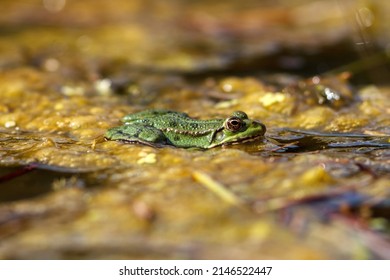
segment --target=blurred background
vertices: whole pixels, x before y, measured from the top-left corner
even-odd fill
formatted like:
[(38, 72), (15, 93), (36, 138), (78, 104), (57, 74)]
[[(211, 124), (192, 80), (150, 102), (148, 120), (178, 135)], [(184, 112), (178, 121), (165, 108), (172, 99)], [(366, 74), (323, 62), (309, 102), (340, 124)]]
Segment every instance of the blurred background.
[(122, 64), (154, 70), (163, 70), (193, 72), (219, 71), (236, 73), (248, 71), (283, 71), (310, 76), (327, 72), (347, 70), (353, 72), (356, 82), (369, 82), (384, 83), (388, 81), (389, 68), (388, 61), (390, 45), (389, 18), (390, 5), (388, 1), (372, 0), (318, 1), (295, 0), (291, 1), (254, 1), (191, 1), (181, 0), (159, 1), (150, 0), (138, 1), (117, 0), (113, 1), (37, 0), (13, 1), (2, 0), (0, 20), (0, 68), (5, 68), (24, 63), (36, 64), (49, 71), (62, 70), (71, 75), (65, 68), (76, 59), (84, 62), (71, 67), (98, 67), (99, 63), (116, 61), (115, 67)]

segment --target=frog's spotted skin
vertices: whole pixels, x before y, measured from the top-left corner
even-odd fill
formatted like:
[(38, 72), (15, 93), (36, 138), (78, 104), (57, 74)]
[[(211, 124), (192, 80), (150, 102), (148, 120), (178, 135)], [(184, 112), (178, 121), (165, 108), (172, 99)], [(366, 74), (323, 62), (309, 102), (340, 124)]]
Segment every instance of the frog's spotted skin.
[(105, 134), (105, 138), (109, 140), (115, 140), (133, 143), (140, 143), (156, 147), (166, 145), (170, 145), (183, 148), (211, 148), (222, 145), (251, 141), (259, 138), (263, 136), (266, 130), (265, 126), (261, 123), (250, 119), (244, 112), (238, 111), (234, 112), (229, 118), (225, 119), (199, 120), (190, 118), (187, 114), (168, 110), (147, 110), (125, 116), (122, 120), (124, 124), (121, 126), (109, 129)]

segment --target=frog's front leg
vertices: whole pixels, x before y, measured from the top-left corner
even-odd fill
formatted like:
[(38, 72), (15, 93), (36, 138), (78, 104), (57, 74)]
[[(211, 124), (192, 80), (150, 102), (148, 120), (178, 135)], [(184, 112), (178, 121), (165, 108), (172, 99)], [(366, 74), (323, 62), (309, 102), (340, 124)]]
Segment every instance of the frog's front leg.
[(143, 126), (139, 124), (135, 125), (128, 124), (116, 127), (110, 129), (106, 132), (105, 137), (107, 140), (124, 141), (122, 142), (138, 143), (155, 147), (161, 147), (159, 146), (170, 144), (169, 140), (165, 136), (162, 131), (153, 127), (149, 126)]

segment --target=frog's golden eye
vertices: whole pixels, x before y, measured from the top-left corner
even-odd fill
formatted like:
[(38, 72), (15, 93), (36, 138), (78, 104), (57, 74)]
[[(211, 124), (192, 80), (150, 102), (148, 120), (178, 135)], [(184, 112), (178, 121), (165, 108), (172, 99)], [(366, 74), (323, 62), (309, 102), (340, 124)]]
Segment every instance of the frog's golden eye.
[(236, 117), (230, 117), (230, 118), (226, 120), (225, 124), (225, 128), (229, 130), (234, 132), (238, 131), (242, 128), (244, 124), (242, 120), (240, 118)]

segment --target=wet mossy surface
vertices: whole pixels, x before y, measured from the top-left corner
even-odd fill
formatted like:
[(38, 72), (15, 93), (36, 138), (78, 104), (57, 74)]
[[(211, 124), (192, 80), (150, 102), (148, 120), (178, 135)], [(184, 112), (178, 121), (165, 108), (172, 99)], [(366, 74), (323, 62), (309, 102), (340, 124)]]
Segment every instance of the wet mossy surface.
[[(369, 68), (354, 44), (354, 34), (345, 19), (354, 15), (355, 7), (345, 7), (341, 12), (327, 1), (295, 3), (292, 7), (265, 2), (207, 1), (65, 1), (30, 1), (3, 1), (0, 22), (0, 259), (386, 259), (390, 258), (390, 128), (390, 93), (387, 58), (380, 52), (388, 42), (388, 20), (376, 7), (389, 11), (388, 4), (377, 1), (366, 7), (377, 20), (368, 31), (374, 48), (363, 58), (372, 59)], [(127, 114), (151, 108), (173, 109), (200, 119), (225, 118), (238, 109), (268, 126), (266, 136), (260, 141), (205, 150), (168, 147), (157, 148), (105, 140), (103, 136), (108, 129), (119, 125), (121, 118)], [(329, 12), (309, 17), (316, 4)]]

